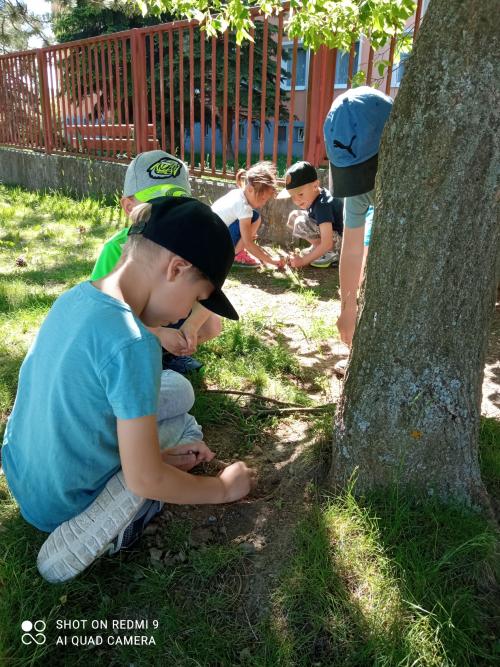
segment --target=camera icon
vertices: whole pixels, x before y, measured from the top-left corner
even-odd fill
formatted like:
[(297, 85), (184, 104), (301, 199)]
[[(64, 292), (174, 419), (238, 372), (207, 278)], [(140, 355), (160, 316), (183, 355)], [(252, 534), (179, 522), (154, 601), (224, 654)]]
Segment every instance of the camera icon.
[(34, 643), (38, 645), (43, 645), (47, 641), (44, 632), (46, 628), (46, 623), (42, 620), (38, 620), (33, 622), (29, 620), (26, 620), (21, 623), (21, 628), (23, 632), (21, 639), (22, 643), (26, 645), (30, 645)]

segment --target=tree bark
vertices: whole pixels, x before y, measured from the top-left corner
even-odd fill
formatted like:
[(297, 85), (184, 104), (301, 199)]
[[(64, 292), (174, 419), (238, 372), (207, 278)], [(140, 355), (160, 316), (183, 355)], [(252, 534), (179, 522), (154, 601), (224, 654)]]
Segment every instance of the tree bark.
[(395, 483), (404, 488), (476, 506), (489, 505), (479, 472), (478, 449), (481, 391), (488, 334), (493, 311), (498, 274), (500, 231), (498, 216), (499, 43), (496, 0), (431, 0), (382, 140), (376, 186), (374, 228), (350, 362), (334, 426), (333, 461), (329, 479), (334, 487), (343, 486), (354, 474), (358, 493)]

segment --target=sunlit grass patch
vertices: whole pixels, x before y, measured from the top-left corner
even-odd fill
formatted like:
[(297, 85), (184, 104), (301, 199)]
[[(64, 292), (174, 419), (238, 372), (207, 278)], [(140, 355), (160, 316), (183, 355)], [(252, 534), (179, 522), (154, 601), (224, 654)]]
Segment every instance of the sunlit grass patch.
[(307, 404), (307, 394), (299, 387), (303, 373), (297, 360), (287, 346), (284, 338), (261, 314), (242, 317), (238, 322), (227, 322), (221, 335), (204, 346), (199, 355), (206, 365), (206, 375), (221, 388), (242, 389), (250, 389), (259, 394), (265, 393), (274, 398)]
[(307, 335), (308, 339), (312, 341), (325, 341), (331, 338), (338, 338), (339, 336), (337, 328), (334, 323), (333, 319), (327, 321), (320, 317), (316, 317), (312, 319)]
[(403, 497), (395, 491), (361, 500), (348, 491), (339, 498), (327, 501), (324, 507), (315, 505), (296, 531), (296, 548), (274, 597), (274, 607), (268, 628), (277, 645), (276, 661), (287, 658), (297, 665), (322, 664), (360, 666), (367, 665), (442, 665), (495, 664), (495, 633), (480, 632), (487, 616), (493, 617), (499, 609), (492, 570), (497, 554), (497, 535), (484, 519), (465, 510), (431, 502), (419, 503)]

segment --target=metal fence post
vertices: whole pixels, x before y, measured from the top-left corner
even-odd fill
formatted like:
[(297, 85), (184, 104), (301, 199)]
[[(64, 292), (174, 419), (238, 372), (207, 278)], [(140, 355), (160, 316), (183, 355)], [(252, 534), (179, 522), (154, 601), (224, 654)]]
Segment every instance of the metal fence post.
[(134, 125), (134, 133), (137, 153), (147, 150), (147, 131), (148, 117), (146, 81), (146, 66), (144, 42), (144, 35), (138, 28), (131, 30), (131, 54), (132, 76), (133, 105)]
[(306, 125), (304, 155), (305, 160), (316, 166), (322, 162), (326, 154), (323, 137), (323, 124), (333, 98), (337, 50), (322, 46), (312, 56), (310, 65), (306, 111)]
[(49, 155), (52, 151), (52, 116), (50, 103), (46, 65), (45, 51), (42, 49), (38, 49), (37, 54), (40, 98), (42, 114), (45, 151)]

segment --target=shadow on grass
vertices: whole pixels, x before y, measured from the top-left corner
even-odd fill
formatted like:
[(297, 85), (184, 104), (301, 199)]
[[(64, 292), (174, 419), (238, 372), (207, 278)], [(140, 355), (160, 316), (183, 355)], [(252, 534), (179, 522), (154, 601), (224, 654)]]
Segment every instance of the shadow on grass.
[(308, 267), (297, 272), (298, 280), (290, 277), (287, 273), (273, 272), (267, 271), (263, 272), (233, 267), (230, 274), (229, 278), (242, 284), (260, 289), (271, 294), (281, 294), (287, 292), (293, 292), (316, 298), (321, 301), (330, 301), (338, 298), (339, 280), (338, 268), (316, 269), (312, 267)]
[[(9, 351), (4, 348), (0, 347), (0, 444), (2, 442), (7, 417), (13, 405), (17, 389), (17, 385), (19, 370), (22, 362), (24, 358), (24, 354), (20, 354), (16, 352)], [(0, 464), (1, 462), (1, 449), (0, 451)]]
[(493, 624), (499, 607), (492, 569), (496, 553), (497, 536), (484, 519), (461, 509), (430, 502), (420, 503), (396, 493), (373, 495), (361, 501), (349, 493), (323, 507), (315, 506), (297, 528), (294, 552), (290, 558), (280, 584), (272, 594), (273, 610), (264, 630), (266, 645), (276, 647), (269, 664), (365, 666), (377, 664), (394, 665), (495, 664), (498, 657)]
[(29, 284), (44, 286), (51, 283), (69, 283), (75, 281), (86, 280), (89, 276), (94, 264), (94, 260), (73, 259), (58, 263), (51, 267), (38, 269), (20, 269), (15, 273), (10, 273), (0, 272), (0, 281), (8, 286), (12, 280), (24, 281), (28, 286)]

